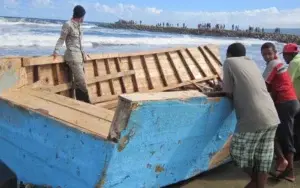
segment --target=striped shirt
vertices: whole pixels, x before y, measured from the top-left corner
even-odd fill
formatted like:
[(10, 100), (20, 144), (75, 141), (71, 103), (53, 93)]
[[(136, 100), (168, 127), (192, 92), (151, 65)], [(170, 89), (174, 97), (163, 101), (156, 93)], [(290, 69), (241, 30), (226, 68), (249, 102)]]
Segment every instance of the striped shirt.
[(292, 82), (291, 78), (287, 71), (288, 68), (287, 65), (280, 60), (279, 59), (275, 59), (267, 64), (266, 68), (263, 74), (263, 76), (270, 89), (271, 94), (273, 97), (275, 103), (280, 103), (297, 99), (296, 93), (294, 88)]

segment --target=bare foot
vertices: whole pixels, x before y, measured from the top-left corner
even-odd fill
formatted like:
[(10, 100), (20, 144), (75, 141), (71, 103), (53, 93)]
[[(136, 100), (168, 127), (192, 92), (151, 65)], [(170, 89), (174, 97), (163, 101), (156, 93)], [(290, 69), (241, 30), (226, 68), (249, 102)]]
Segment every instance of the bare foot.
[(288, 161), (285, 159), (279, 159), (277, 160), (276, 169), (276, 173), (275, 171), (276, 176), (278, 176), (283, 173), (286, 169), (288, 165)]

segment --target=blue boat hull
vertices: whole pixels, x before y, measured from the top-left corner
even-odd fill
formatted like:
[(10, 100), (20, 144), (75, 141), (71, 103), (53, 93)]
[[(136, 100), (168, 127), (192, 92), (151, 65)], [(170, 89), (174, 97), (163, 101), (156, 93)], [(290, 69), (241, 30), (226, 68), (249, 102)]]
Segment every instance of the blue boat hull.
[(112, 127), (119, 126), (120, 122), (125, 126), (116, 134), (117, 143), (113, 142), (69, 126), (46, 114), (30, 110), (4, 98), (0, 99), (0, 147), (1, 151), (0, 159), (15, 171), (20, 181), (40, 185), (49, 185), (54, 187), (77, 188), (108, 187), (121, 188), (160, 187), (186, 180), (199, 174), (221, 165), (229, 160), (228, 148), (230, 143), (230, 138), (234, 131), (236, 123), (236, 118), (230, 101), (225, 98), (209, 98), (200, 96), (181, 99), (142, 101), (134, 100), (124, 97), (123, 102), (131, 107), (123, 111), (120, 103)]

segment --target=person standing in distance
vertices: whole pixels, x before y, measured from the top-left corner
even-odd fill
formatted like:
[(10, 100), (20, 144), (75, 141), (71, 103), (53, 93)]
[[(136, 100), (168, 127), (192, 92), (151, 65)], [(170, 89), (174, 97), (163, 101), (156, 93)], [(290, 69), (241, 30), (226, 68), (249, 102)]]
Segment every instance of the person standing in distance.
[(86, 56), (83, 50), (82, 43), (82, 34), (81, 25), (84, 19), (86, 12), (82, 6), (78, 5), (73, 8), (73, 15), (72, 19), (63, 24), (60, 36), (56, 44), (55, 49), (53, 53), (54, 61), (55, 62), (60, 50), (64, 43), (66, 43), (66, 50), (64, 56), (64, 58), (71, 71), (73, 78), (73, 86), (75, 90), (76, 99), (85, 102), (90, 103), (90, 99), (88, 93), (87, 85), (85, 80), (84, 67), (84, 60), (86, 60), (88, 56)]

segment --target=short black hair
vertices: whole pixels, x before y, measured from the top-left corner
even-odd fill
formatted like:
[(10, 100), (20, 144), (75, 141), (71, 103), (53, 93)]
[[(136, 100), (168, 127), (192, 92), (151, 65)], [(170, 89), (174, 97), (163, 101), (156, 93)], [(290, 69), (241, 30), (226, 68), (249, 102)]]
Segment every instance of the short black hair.
[(276, 50), (276, 48), (274, 44), (270, 42), (268, 42), (264, 43), (261, 47), (261, 51), (265, 49), (267, 49), (272, 48), (275, 52)]
[(239, 57), (246, 56), (246, 49), (244, 45), (240, 43), (234, 43), (230, 45), (227, 50), (227, 54), (229, 54), (233, 57)]
[(86, 12), (84, 8), (80, 5), (76, 5), (73, 10), (73, 18), (81, 18), (85, 16)]

